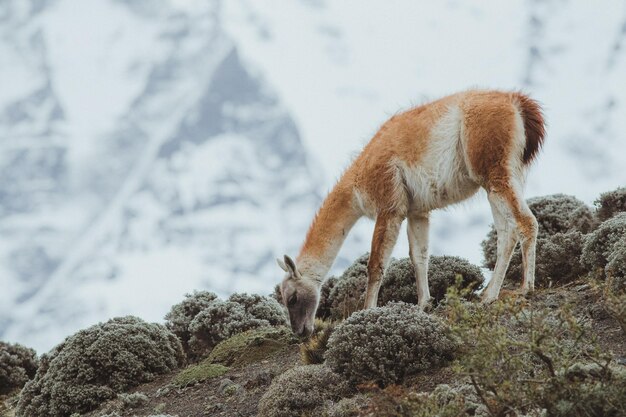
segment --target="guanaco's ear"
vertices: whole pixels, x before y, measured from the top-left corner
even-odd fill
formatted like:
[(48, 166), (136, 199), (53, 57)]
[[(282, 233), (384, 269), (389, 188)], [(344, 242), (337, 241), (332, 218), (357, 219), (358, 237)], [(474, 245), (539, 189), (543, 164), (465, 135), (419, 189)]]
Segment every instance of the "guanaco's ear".
[(284, 255), (284, 263), (286, 266), (292, 278), (296, 279), (300, 278), (300, 274), (297, 270), (295, 263), (288, 255)]
[(289, 272), (289, 270), (285, 264), (281, 259), (277, 258), (276, 261), (279, 267), (286, 272)]

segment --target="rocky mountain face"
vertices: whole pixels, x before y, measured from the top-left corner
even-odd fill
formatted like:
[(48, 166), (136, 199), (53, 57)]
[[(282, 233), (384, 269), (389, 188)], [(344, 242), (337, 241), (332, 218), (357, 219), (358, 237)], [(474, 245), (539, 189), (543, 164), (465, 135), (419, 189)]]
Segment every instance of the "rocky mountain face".
[[(319, 183), (309, 165), (296, 125), (265, 81), (242, 63), (236, 46), (221, 28), (218, 2), (204, 2), (203, 8), (191, 10), (154, 2), (88, 2), (90, 7), (72, 2), (13, 2), (2, 2), (0, 16), (4, 80), (21, 81), (11, 95), (3, 92), (0, 119), (2, 142), (0, 196), (2, 287), (0, 314), (0, 338), (16, 339), (41, 348), (49, 348), (66, 334), (92, 322), (133, 311), (133, 304), (147, 304), (146, 316), (159, 321), (169, 305), (189, 290), (204, 287), (223, 294), (239, 291), (267, 292), (267, 277), (279, 278), (273, 252), (286, 248), (295, 252), (308, 218), (319, 201)], [(106, 43), (103, 51), (86, 51), (97, 63), (80, 63), (89, 41)], [(106, 77), (83, 73), (89, 64), (102, 68)]]
[[(73, 331), (116, 315), (134, 314), (156, 322), (186, 292), (203, 288), (225, 295), (235, 291), (268, 293), (281, 276), (273, 258), (285, 252), (295, 254), (321, 198), (349, 159), (389, 115), (402, 107), (472, 86), (525, 89), (544, 103), (549, 127), (545, 151), (528, 178), (528, 196), (561, 192), (573, 194), (590, 203), (601, 192), (626, 183), (626, 22), (622, 2), (610, 1), (600, 6), (585, 1), (447, 2), (406, 2), (395, 7), (381, 7), (379, 2), (359, 0), (341, 2), (295, 1), (277, 4), (247, 1), (4, 0), (0, 6), (0, 338), (47, 350)], [(433, 216), (431, 235), (432, 253), (464, 256), (480, 264), (480, 243), (492, 218), (483, 197), (468, 210), (453, 209)], [(367, 250), (371, 226), (363, 223), (354, 232), (337, 261), (339, 268)], [(406, 253), (406, 240), (401, 237), (396, 254)]]

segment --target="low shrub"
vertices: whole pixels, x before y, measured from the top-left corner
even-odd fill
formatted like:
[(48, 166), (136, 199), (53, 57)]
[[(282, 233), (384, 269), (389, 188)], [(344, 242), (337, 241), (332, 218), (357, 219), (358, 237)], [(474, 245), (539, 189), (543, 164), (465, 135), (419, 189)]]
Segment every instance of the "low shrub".
[(177, 337), (164, 326), (153, 323), (147, 323), (136, 317), (129, 316), (113, 319), (90, 327), (71, 336), (48, 353), (41, 356), (40, 365), (33, 380), (29, 381), (22, 391), (16, 413), (21, 417), (64, 417), (73, 413), (83, 413), (94, 409), (101, 403), (143, 382), (151, 381), (157, 375), (170, 372), (183, 364), (184, 356), (180, 342)]
[(590, 207), (583, 202), (573, 196), (561, 194), (555, 194), (553, 195), (543, 196), (532, 198), (527, 200), (530, 209), (535, 216), (538, 222), (538, 236), (543, 237), (559, 233), (565, 233), (571, 231), (578, 231), (582, 233), (588, 233), (594, 228), (594, 219), (593, 212)]
[(606, 276), (606, 268), (610, 262), (609, 270), (618, 272), (622, 269), (620, 259), (623, 259), (621, 254), (623, 246), (622, 242), (626, 241), (626, 213), (620, 213), (610, 218), (604, 222), (586, 238), (582, 252), (581, 260), (584, 265), (593, 272), (596, 278), (604, 279)]
[(626, 239), (615, 244), (612, 251), (607, 258), (607, 264), (605, 268), (605, 274), (610, 281), (614, 291), (621, 292), (626, 291)]
[(408, 376), (429, 368), (438, 366), (452, 358), (456, 347), (454, 340), (450, 337), (444, 324), (434, 317), (423, 312), (415, 305), (399, 302), (395, 302), (382, 307), (371, 308), (357, 312), (336, 327), (328, 342), (328, 349), (325, 355), (327, 364), (336, 372), (344, 376), (354, 384), (369, 381), (382, 385), (401, 382)]
[[(546, 196), (529, 199), (527, 203), (537, 219), (539, 226), (537, 241), (535, 283), (537, 287), (548, 287), (555, 284), (564, 284), (578, 279), (588, 271), (585, 265), (578, 260), (581, 253), (585, 234), (591, 231), (595, 224), (592, 210), (581, 201), (572, 196), (560, 194)], [(486, 268), (494, 270), (497, 256), (497, 235), (493, 225), (482, 245)], [(521, 249), (518, 245), (514, 251), (506, 275), (506, 281), (521, 282), (522, 272), (522, 262)], [(564, 254), (568, 258), (566, 263), (563, 259)]]
[(338, 402), (329, 404), (325, 410), (323, 415), (329, 417), (358, 417), (366, 409), (369, 399), (366, 395), (358, 394), (352, 397), (340, 399)]
[(615, 190), (607, 192), (601, 194), (599, 198), (594, 201), (596, 208), (596, 215), (600, 223), (603, 222), (621, 212), (626, 212), (626, 187), (620, 187)]
[(376, 392), (370, 397), (368, 411), (381, 415), (391, 415), (402, 417), (492, 417), (488, 410), (476, 395), (472, 386), (468, 384), (459, 383), (458, 385), (452, 386), (445, 384), (440, 384), (431, 392), (417, 392), (401, 386), (391, 386)]
[(302, 362), (307, 365), (314, 364), (319, 364), (324, 362), (324, 354), (328, 347), (328, 341), (336, 325), (334, 322), (319, 320), (321, 319), (316, 319), (313, 333), (308, 340), (300, 345), (300, 354)]
[(343, 319), (347, 317), (364, 306), (364, 300), (368, 279), (367, 266), (369, 258), (369, 252), (357, 258), (351, 266), (346, 269), (336, 282), (333, 287), (329, 292), (330, 316), (333, 320)]
[(333, 289), (338, 281), (337, 277), (332, 276), (326, 279), (322, 285), (320, 292), (320, 299), (316, 313), (316, 317), (323, 320), (330, 318), (332, 314), (332, 309), (330, 295)]
[(571, 306), (563, 305), (557, 310), (530, 309), (525, 301), (512, 299), (500, 300), (491, 305), (479, 308), (467, 305), (451, 292), (447, 299), (448, 317), (453, 332), (462, 342), (463, 352), (459, 356), (455, 368), (461, 378), (468, 378), (471, 382), (475, 396), (491, 415), (539, 415), (537, 410), (544, 410), (547, 416), (617, 416), (626, 413), (626, 372), (613, 361), (610, 355), (602, 353), (588, 333), (588, 326), (571, 314)]
[(122, 409), (130, 409), (139, 407), (147, 403), (149, 399), (147, 395), (141, 392), (137, 392), (133, 393), (127, 393), (119, 394), (118, 397), (122, 404)]
[(275, 326), (287, 324), (287, 317), (283, 308), (280, 304), (270, 297), (266, 297), (255, 294), (251, 295), (244, 293), (233, 293), (228, 299), (229, 302), (233, 302), (242, 305), (246, 313), (257, 319), (265, 320), (271, 325)]
[(216, 300), (198, 314), (189, 325), (189, 329), (192, 335), (189, 343), (191, 351), (197, 356), (201, 356), (207, 353), (216, 345), (220, 342), (234, 335), (252, 329), (271, 325), (267, 320), (257, 318), (246, 312), (245, 307), (236, 302)]
[[(564, 284), (578, 280), (588, 272), (588, 268), (582, 263), (581, 258), (585, 236), (576, 230), (565, 233), (557, 233), (537, 240), (536, 252), (535, 285), (540, 288), (545, 288)], [(506, 279), (520, 284), (523, 273), (521, 252), (518, 248), (514, 253), (506, 275)]]
[(234, 367), (244, 366), (251, 363), (255, 363), (273, 356), (283, 351), (291, 345), (297, 342), (297, 340), (289, 328), (282, 326), (280, 327), (264, 327), (237, 334), (221, 342), (215, 346), (208, 357), (208, 361)]
[(204, 291), (186, 295), (185, 300), (174, 306), (166, 316), (166, 324), (182, 341), (188, 356), (195, 359), (207, 353), (219, 342), (235, 334), (254, 328), (287, 324), (287, 318), (284, 310), (279, 303), (270, 297), (240, 293), (232, 294), (227, 301), (218, 300), (215, 294)]
[[(458, 284), (456, 280), (460, 277), (460, 286), (469, 296), (484, 283), (484, 277), (480, 269), (463, 258), (452, 256), (431, 256), (429, 260), (429, 268), (428, 277), (430, 293), (435, 303), (439, 303), (445, 296), (448, 287)], [(408, 257), (391, 262), (385, 274), (379, 296), (379, 305), (384, 305), (391, 301), (400, 301), (417, 304), (417, 294), (415, 273), (413, 265)]]
[[(538, 233), (538, 239), (543, 239), (558, 233), (565, 233), (573, 231), (577, 231), (584, 234), (590, 232), (594, 226), (593, 213), (589, 207), (583, 202), (571, 196), (559, 194), (533, 198), (527, 200), (530, 209), (536, 217), (539, 226)], [(485, 266), (491, 270), (495, 267), (497, 252), (497, 241), (495, 228), (492, 226), (487, 238), (482, 242), (483, 252), (485, 260)]]
[(191, 333), (189, 329), (190, 324), (197, 314), (218, 298), (214, 293), (206, 291), (195, 291), (191, 294), (186, 294), (183, 301), (173, 306), (170, 311), (165, 316), (166, 325), (172, 332), (178, 336), (186, 352), (190, 351), (189, 342), (191, 338)]
[(349, 393), (348, 383), (324, 365), (307, 365), (293, 368), (276, 378), (261, 399), (259, 405), (258, 417), (274, 417), (315, 416), (322, 415), (325, 405), (329, 402), (336, 402)]
[(7, 394), (13, 391), (21, 389), (27, 381), (34, 377), (38, 366), (38, 360), (34, 350), (23, 346), (19, 344), (11, 344), (0, 341), (0, 395)]

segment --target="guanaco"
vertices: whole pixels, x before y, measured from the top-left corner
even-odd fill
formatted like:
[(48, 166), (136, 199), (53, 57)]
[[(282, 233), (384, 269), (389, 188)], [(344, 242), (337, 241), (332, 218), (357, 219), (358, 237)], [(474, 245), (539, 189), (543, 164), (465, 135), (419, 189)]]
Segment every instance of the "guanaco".
[(364, 308), (376, 307), (381, 280), (404, 219), (408, 219), (409, 252), (415, 271), (419, 307), (423, 308), (429, 303), (428, 270), (428, 235), (430, 211), (465, 200), (482, 188), (486, 190), (497, 233), (497, 260), (491, 280), (482, 294), (482, 300), (487, 303), (497, 299), (514, 248), (520, 239), (523, 263), (523, 274), (520, 292), (524, 294), (534, 289), (535, 251), (538, 224), (523, 197), (523, 190), (528, 169), (537, 156), (545, 137), (544, 119), (539, 104), (524, 94), (517, 92), (471, 90), (451, 95), (397, 114), (387, 120), (346, 170), (327, 197), (313, 220), (296, 261), (286, 255), (277, 263), (286, 273), (280, 287), (284, 303), (288, 309), (293, 332), (301, 336), (311, 334), (323, 281), (347, 235), (357, 220), (364, 216), (376, 219), (368, 264), (368, 281)]

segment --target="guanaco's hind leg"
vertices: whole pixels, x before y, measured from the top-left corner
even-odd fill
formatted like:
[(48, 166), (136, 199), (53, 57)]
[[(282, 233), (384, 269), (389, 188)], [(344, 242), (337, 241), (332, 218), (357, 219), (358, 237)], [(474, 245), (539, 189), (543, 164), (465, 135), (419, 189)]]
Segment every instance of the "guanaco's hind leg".
[(418, 295), (418, 306), (423, 309), (427, 306), (431, 298), (428, 283), (428, 264), (429, 260), (428, 251), (429, 229), (429, 220), (427, 212), (426, 214), (410, 214), (408, 218), (408, 225), (407, 229), (408, 235), (410, 257), (415, 270), (417, 291)]
[(534, 289), (535, 257), (535, 249), (538, 225), (535, 218), (522, 196), (520, 187), (508, 185), (497, 190), (493, 190), (488, 193), (488, 197), (491, 207), (497, 234), (497, 262), (491, 280), (483, 294), (483, 302), (489, 302), (497, 299), (515, 246), (519, 237), (521, 242), (523, 266), (523, 279), (520, 291), (524, 294)]
[(377, 306), (378, 295), (384, 271), (388, 263), (392, 251), (398, 236), (403, 217), (389, 213), (382, 213), (377, 216), (372, 242), (371, 250), (368, 265), (368, 285), (365, 298), (365, 309)]

